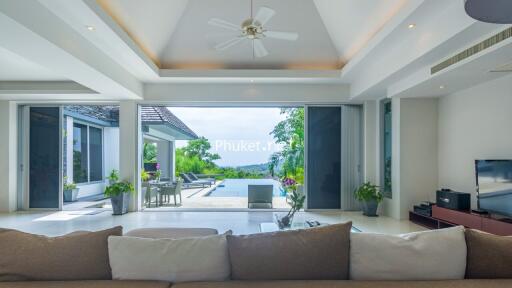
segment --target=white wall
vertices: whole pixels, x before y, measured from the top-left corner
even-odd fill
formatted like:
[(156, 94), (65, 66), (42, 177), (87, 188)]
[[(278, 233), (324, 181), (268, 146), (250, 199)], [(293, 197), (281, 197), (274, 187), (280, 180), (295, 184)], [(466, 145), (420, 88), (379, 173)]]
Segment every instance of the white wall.
[(437, 188), (438, 178), (438, 163), (437, 159), (438, 151), (437, 142), (438, 130), (438, 98), (422, 98), (420, 99), (401, 99), (400, 112), (400, 201), (400, 218), (404, 219), (408, 218), (408, 211), (412, 209), (414, 204), (417, 204), (422, 201), (434, 201)]
[(103, 193), (106, 186), (106, 182), (100, 182), (102, 183), (82, 184), (76, 184), (79, 189), (78, 198), (80, 198), (101, 194)]
[(428, 98), (408, 99), (392, 98), (392, 199), (385, 198), (382, 207), (383, 214), (397, 219), (407, 219), (409, 210), (416, 204), (422, 201), (434, 201), (438, 182), (437, 142), (438, 132), (438, 108), (437, 99)]
[(0, 101), (0, 135), (3, 135), (0, 138), (0, 212), (10, 212), (16, 210), (17, 176), (17, 108), (15, 102), (5, 101)]
[(115, 170), (119, 170), (119, 144), (120, 146), (119, 137), (119, 127), (105, 127), (103, 131), (104, 131), (104, 174), (105, 178), (109, 176), (110, 172), (115, 169)]
[(469, 192), (473, 193), (472, 204), (473, 208), (476, 208), (476, 196), (474, 166), (474, 159), (512, 159), (512, 76), (507, 76), (440, 98), (439, 106), (439, 186), (462, 192)]

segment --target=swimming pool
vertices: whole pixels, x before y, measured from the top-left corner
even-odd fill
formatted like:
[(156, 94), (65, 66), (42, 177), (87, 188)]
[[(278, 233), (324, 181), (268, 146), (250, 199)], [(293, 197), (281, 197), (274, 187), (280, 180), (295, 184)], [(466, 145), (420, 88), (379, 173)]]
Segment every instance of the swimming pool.
[(273, 193), (274, 197), (284, 197), (285, 193), (280, 189), (281, 185), (278, 181), (271, 179), (226, 179), (216, 187), (216, 188), (206, 195), (208, 197), (248, 197), (248, 185), (273, 185)]

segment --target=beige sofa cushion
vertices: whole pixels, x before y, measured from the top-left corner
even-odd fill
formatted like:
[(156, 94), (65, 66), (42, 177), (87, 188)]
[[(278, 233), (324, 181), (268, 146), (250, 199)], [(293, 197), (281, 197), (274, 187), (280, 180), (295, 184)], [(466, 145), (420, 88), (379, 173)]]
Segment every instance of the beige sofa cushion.
[(203, 281), (224, 281), (229, 279), (230, 273), (230, 268), (226, 236), (226, 234), (209, 236), (175, 239), (151, 239), (125, 236), (121, 237), (109, 237), (108, 241), (113, 280), (156, 280), (172, 282)]
[(371, 233), (352, 233), (350, 247), (350, 280), (406, 280), (410, 281), (419, 280), (459, 280), (464, 279), (466, 264), (466, 249), (464, 227), (457, 226), (450, 228), (417, 232), (399, 235), (394, 235)]
[(173, 285), (172, 288), (507, 288), (512, 287), (512, 280), (459, 280), (437, 281), (354, 281), (346, 280), (334, 281), (329, 281), (250, 281), (236, 281), (215, 283), (209, 282), (197, 283), (185, 283)]
[(102, 280), (95, 280), (91, 281), (49, 281), (15, 282), (9, 282), (11, 283), (4, 282), (0, 282), (0, 288), (168, 288), (172, 285), (166, 282), (150, 281), (124, 281)]
[(38, 280), (42, 281), (61, 280), (112, 280), (108, 255), (108, 244), (107, 240), (109, 236), (122, 236), (122, 227), (118, 226), (110, 229), (94, 232), (81, 231), (58, 237), (49, 237), (21, 232), (16, 230), (0, 229), (0, 281), (29, 281)]
[(512, 278), (512, 237), (498, 236), (471, 229), (466, 229), (465, 233), (467, 248), (467, 255), (466, 278), (473, 279), (483, 279)]
[(144, 238), (161, 239), (166, 238), (175, 239), (195, 237), (200, 237), (213, 235), (217, 235), (218, 233), (217, 229), (207, 228), (141, 228), (139, 229), (135, 229), (125, 233), (125, 236)]
[(312, 280), (347, 279), (349, 268), (349, 237), (352, 222), (332, 225), (316, 228), (255, 234), (243, 236), (227, 236), (230, 257), (232, 276), (232, 280)]

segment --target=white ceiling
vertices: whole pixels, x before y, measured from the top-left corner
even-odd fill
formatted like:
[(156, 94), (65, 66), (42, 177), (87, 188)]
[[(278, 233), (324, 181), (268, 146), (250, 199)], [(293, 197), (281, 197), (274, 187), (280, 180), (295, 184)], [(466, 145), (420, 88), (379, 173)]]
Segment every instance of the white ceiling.
[(297, 31), (300, 35), (298, 41), (292, 42), (269, 39), (264, 39), (264, 43), (270, 53), (267, 57), (253, 59), (250, 41), (222, 52), (214, 51), (213, 46), (234, 36), (233, 32), (207, 25), (208, 20), (213, 17), (224, 19), (235, 24), (239, 24), (250, 16), (251, 0), (184, 0), (176, 1), (154, 0), (141, 2), (136, 0), (97, 0), (100, 4), (127, 32), (152, 59), (162, 68), (224, 69), (228, 68), (245, 69), (338, 69), (358, 51), (408, 0), (253, 0), (254, 13), (262, 6), (270, 7), (278, 13), (265, 25), (268, 30), (289, 31)]
[(317, 9), (332, 40), (343, 63), (347, 62), (366, 45), (369, 40), (409, 1), (405, 0), (340, 0), (314, 0)]
[[(238, 24), (249, 15), (249, 0), (40, 0), (36, 1), (0, 1), (0, 99), (79, 99), (102, 99), (108, 100), (131, 99), (150, 101), (245, 101), (322, 102), (350, 101), (357, 104), (366, 99), (378, 99), (384, 97), (433, 97), (440, 96), (508, 74), (487, 72), (512, 61), (512, 37), (441, 72), (430, 75), (430, 67), (510, 26), (479, 23), (465, 14), (462, 1), (404, 0), (254, 0), (255, 10), (264, 5), (275, 9), (277, 14), (267, 25), (269, 29), (300, 32), (299, 41), (293, 42), (263, 39), (271, 54), (267, 57), (254, 60), (249, 45), (218, 53), (210, 47), (227, 38), (229, 32), (206, 24), (211, 17), (218, 17)], [(410, 23), (416, 24), (413, 30), (408, 28)]]
[(67, 79), (53, 72), (52, 72), (45, 68), (27, 60), (20, 56), (5, 49), (0, 46), (0, 81), (61, 81)]

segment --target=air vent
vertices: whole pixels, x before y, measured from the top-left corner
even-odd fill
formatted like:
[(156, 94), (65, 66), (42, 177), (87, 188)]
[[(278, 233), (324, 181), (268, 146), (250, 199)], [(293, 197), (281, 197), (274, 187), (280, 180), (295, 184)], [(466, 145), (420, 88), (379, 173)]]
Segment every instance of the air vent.
[(511, 37), (512, 37), (512, 26), (499, 33), (471, 47), (430, 68), (431, 69), (431, 74), (434, 74), (440, 71), (445, 69), (450, 66), (472, 56)]

